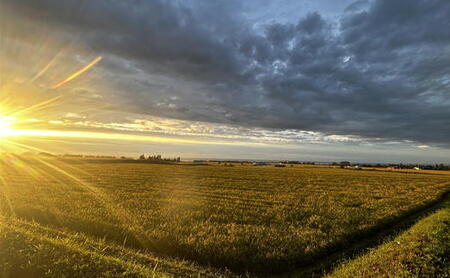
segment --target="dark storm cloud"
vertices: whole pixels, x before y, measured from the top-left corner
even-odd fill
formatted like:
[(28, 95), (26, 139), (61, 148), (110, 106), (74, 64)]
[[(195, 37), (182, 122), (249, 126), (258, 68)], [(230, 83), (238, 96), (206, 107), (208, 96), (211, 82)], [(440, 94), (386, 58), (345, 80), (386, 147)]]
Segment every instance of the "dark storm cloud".
[[(79, 40), (94, 50), (110, 53), (127, 59), (131, 59), (142, 63), (157, 64), (158, 71), (179, 71), (194, 76), (202, 73), (207, 78), (218, 76), (233, 78), (239, 70), (238, 58), (235, 52), (230, 51), (231, 42), (228, 37), (230, 32), (223, 23), (224, 19), (214, 13), (208, 22), (201, 21), (205, 13), (201, 10), (197, 13), (173, 1), (121, 1), (113, 0), (85, 1), (73, 0), (57, 1), (53, 0), (33, 1), (22, 0), (16, 1), (3, 0), (7, 6), (13, 6), (13, 10), (44, 25), (48, 23), (52, 27), (58, 26), (65, 35), (71, 34), (74, 40)], [(210, 4), (204, 8), (223, 15), (230, 8), (230, 4), (216, 5)]]
[[(58, 31), (61, 37), (80, 41), (88, 47), (116, 59), (120, 59), (144, 73), (130, 81), (130, 76), (118, 74), (121, 70), (111, 71), (117, 93), (125, 95), (133, 110), (167, 117), (279, 129), (293, 129), (317, 131), (327, 134), (355, 135), (374, 139), (393, 140), (410, 140), (449, 146), (450, 133), (450, 2), (446, 0), (396, 0), (358, 1), (348, 7), (337, 22), (328, 21), (319, 12), (309, 14), (294, 23), (270, 23), (257, 32), (240, 12), (242, 7), (237, 1), (111, 1), (0, 0), (22, 20), (50, 26)], [(155, 81), (155, 76), (163, 76), (165, 80)]]

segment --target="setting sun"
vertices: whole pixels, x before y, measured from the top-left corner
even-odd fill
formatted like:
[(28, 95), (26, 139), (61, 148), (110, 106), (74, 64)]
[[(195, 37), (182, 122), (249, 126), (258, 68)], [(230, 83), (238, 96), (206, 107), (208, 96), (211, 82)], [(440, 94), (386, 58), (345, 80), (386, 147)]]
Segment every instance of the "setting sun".
[(5, 116), (0, 116), (0, 137), (8, 136), (8, 135), (12, 134), (13, 129), (12, 127), (12, 123), (14, 120), (14, 118), (13, 117)]

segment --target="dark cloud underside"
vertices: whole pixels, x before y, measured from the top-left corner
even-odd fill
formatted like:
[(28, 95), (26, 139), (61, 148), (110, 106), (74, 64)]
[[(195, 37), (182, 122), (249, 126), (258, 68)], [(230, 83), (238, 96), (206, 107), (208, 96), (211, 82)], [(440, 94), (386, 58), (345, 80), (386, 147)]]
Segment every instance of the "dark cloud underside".
[(450, 0), (396, 0), (358, 1), (348, 7), (337, 21), (328, 20), (320, 12), (308, 14), (291, 23), (265, 23), (264, 27), (256, 30), (245, 15), (239, 1), (137, 1), (102, 0), (90, 1), (68, 0), (0, 0), (1, 5), (21, 22), (14, 39), (27, 41), (27, 26), (32, 24), (56, 35), (62, 40), (73, 40), (106, 57), (104, 66), (110, 64), (112, 93), (127, 98), (126, 110), (188, 120), (229, 123), (250, 127), (308, 130), (330, 134), (351, 135), (388, 140), (407, 140), (449, 146), (450, 128)]

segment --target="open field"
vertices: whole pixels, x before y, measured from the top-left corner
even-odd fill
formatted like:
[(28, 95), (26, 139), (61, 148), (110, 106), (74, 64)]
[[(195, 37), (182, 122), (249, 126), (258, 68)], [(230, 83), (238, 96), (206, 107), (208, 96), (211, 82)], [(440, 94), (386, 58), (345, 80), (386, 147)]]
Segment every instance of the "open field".
[[(61, 264), (79, 270), (80, 275), (92, 271), (111, 272), (102, 276), (149, 277), (161, 275), (178, 276), (195, 276), (200, 273), (204, 276), (231, 276), (225, 269), (238, 273), (281, 273), (314, 263), (317, 259), (345, 248), (348, 244), (362, 240), (395, 223), (410, 214), (438, 201), (450, 188), (450, 175), (392, 173), (373, 171), (351, 171), (344, 169), (320, 167), (289, 167), (283, 168), (246, 166), (226, 167), (222, 165), (202, 165), (198, 166), (119, 163), (89, 163), (83, 160), (70, 162), (56, 159), (26, 159), (10, 156), (2, 159), (0, 166), (0, 202), (2, 238), (0, 244), (8, 246), (2, 255), (1, 268), (12, 270), (11, 265), (18, 265), (26, 272), (28, 261), (34, 266), (45, 259), (45, 254), (66, 254), (79, 261), (81, 265)], [(35, 271), (46, 272), (44, 267)], [(16, 245), (10, 245), (13, 237)]]

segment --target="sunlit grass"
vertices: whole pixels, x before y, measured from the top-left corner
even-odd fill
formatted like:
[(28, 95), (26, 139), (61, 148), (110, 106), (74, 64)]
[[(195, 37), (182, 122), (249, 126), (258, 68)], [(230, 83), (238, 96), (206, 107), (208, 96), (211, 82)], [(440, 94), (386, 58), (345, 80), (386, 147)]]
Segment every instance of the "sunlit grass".
[(450, 202), (446, 201), (443, 208), (420, 221), (410, 229), (404, 232), (397, 237), (371, 250), (366, 254), (346, 263), (341, 266), (332, 274), (326, 277), (346, 278), (361, 277), (443, 277), (447, 277), (450, 273), (450, 260), (449, 256), (450, 246)]
[(162, 255), (188, 259), (201, 263), (243, 271), (281, 271), (312, 262), (324, 255), (344, 247), (348, 243), (365, 237), (402, 217), (410, 212), (418, 209), (435, 200), (450, 188), (448, 176), (356, 171), (325, 168), (260, 168), (248, 166), (230, 167), (107, 163), (91, 163), (87, 160), (49, 158), (11, 157), (1, 168), (4, 181), (3, 191), (9, 202), (2, 207), (3, 213), (30, 220), (59, 229), (74, 231), (138, 250), (149, 251)]

